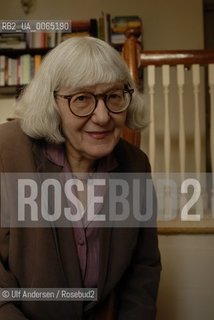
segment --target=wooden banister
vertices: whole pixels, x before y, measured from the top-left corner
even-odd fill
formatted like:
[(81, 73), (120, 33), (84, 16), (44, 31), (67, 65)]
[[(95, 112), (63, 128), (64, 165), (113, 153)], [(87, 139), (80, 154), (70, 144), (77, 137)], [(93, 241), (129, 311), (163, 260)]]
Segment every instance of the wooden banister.
[(145, 51), (141, 52), (140, 57), (141, 64), (144, 68), (145, 67), (149, 65), (153, 65), (157, 66), (166, 65), (175, 66), (179, 64), (184, 64), (182, 65), (189, 66), (194, 64), (205, 65), (206, 65), (210, 63), (214, 63), (214, 50), (169, 50), (167, 51)]
[(199, 50), (170, 50), (146, 51), (142, 49), (139, 39), (141, 32), (142, 31), (138, 28), (127, 29), (126, 34), (127, 39), (123, 47), (123, 56), (129, 68), (131, 74), (134, 80), (138, 85), (139, 81), (139, 73), (138, 71), (140, 66), (145, 67), (149, 65), (153, 65), (158, 66), (165, 65), (175, 66), (179, 64), (182, 64), (186, 66), (189, 66), (193, 64), (206, 65), (214, 62), (214, 50), (207, 50), (203, 49)]

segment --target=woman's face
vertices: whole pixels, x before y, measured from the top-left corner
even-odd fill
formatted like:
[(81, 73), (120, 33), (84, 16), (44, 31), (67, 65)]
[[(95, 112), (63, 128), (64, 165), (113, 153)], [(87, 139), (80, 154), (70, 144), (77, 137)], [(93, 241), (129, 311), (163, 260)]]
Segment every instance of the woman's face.
[[(79, 117), (75, 115), (70, 111), (67, 100), (61, 97), (57, 97), (57, 103), (61, 117), (63, 134), (64, 134), (66, 141), (66, 145), (69, 150), (69, 154), (79, 159), (86, 159), (95, 160), (107, 155), (110, 154), (120, 139), (121, 132), (125, 124), (127, 110), (116, 114), (108, 111), (102, 98), (98, 99), (97, 105), (94, 111), (91, 115), (84, 117)], [(96, 95), (108, 93), (113, 90), (122, 89), (124, 88), (124, 84), (120, 83), (118, 84), (99, 84), (83, 88), (73, 91), (66, 87), (61, 88), (57, 93), (63, 95), (72, 95), (78, 92), (88, 92)]]

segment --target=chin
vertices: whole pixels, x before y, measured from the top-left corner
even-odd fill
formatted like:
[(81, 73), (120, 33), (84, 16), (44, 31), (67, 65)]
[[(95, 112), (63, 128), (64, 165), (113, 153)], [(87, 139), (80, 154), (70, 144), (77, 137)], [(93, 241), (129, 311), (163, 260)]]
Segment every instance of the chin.
[(98, 159), (108, 155), (112, 152), (115, 146), (116, 145), (111, 145), (113, 146), (96, 146), (95, 148), (91, 148), (89, 152), (88, 153), (89, 156), (94, 159)]

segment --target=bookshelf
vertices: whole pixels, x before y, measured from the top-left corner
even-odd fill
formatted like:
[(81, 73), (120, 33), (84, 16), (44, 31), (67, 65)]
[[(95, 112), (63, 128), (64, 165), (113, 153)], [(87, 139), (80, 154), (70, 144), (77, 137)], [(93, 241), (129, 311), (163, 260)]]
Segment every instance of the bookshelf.
[(6, 48), (8, 49), (0, 49), (0, 94), (12, 94), (16, 92), (16, 86), (18, 89), (22, 86), (28, 84), (31, 79), (40, 66), (42, 58), (50, 49), (48, 48), (34, 48), (18, 49), (10, 48), (12, 49)]
[(9, 95), (16, 96), (23, 86), (27, 85), (33, 77), (37, 71), (45, 54), (61, 42), (71, 37), (78, 36), (94, 36), (106, 41), (118, 50), (120, 51), (124, 43), (125, 39), (124, 33), (126, 29), (136, 25), (142, 27), (142, 20), (137, 16), (127, 16), (111, 17), (111, 15), (102, 13), (98, 19), (94, 19), (71, 21), (71, 28), (70, 32), (28, 32), (0, 33), (0, 97)]

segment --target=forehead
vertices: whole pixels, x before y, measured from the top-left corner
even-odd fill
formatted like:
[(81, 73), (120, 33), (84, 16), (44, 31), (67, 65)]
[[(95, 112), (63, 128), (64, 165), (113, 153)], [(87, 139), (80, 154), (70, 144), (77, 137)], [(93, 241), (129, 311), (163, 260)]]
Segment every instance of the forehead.
[(60, 91), (61, 92), (71, 93), (80, 92), (91, 92), (93, 93), (106, 92), (110, 90), (119, 89), (123, 88), (125, 83), (123, 82), (116, 82), (114, 83), (107, 83), (97, 84), (89, 86), (81, 86), (74, 89), (72, 87), (66, 86), (61, 88)]

